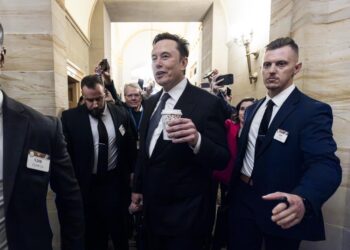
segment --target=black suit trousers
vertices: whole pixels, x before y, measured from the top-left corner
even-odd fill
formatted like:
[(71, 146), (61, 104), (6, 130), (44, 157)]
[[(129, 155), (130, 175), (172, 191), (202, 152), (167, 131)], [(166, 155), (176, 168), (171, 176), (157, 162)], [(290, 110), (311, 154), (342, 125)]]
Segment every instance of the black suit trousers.
[(229, 228), (229, 245), (228, 250), (261, 250), (264, 243), (265, 247), (265, 250), (298, 250), (301, 241), (296, 239), (291, 239), (270, 235), (263, 232), (256, 222), (259, 215), (259, 207), (261, 207), (263, 202), (269, 202), (264, 200), (255, 192), (251, 186), (238, 179), (237, 186), (234, 187), (234, 191), (230, 194)]
[(93, 175), (90, 187), (88, 200), (85, 206), (86, 220), (86, 249), (91, 250), (107, 250), (109, 235), (113, 242), (114, 249), (123, 250), (128, 250), (128, 243), (126, 207), (125, 192), (123, 189), (124, 185), (121, 179), (118, 175), (118, 171), (112, 170), (114, 171), (109, 171), (107, 175), (103, 177)]
[(156, 234), (149, 233), (148, 236), (148, 249), (153, 250), (202, 250), (206, 249), (206, 243), (204, 238), (202, 237), (196, 237), (192, 235), (172, 236), (168, 236)]

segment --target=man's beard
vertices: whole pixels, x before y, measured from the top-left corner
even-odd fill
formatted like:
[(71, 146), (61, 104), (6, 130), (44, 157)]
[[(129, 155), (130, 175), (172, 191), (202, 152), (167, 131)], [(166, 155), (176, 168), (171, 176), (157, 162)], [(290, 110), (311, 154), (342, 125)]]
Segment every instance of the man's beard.
[(102, 117), (101, 116), (104, 110), (104, 107), (101, 108), (94, 108), (96, 109), (89, 110), (89, 114), (96, 118)]

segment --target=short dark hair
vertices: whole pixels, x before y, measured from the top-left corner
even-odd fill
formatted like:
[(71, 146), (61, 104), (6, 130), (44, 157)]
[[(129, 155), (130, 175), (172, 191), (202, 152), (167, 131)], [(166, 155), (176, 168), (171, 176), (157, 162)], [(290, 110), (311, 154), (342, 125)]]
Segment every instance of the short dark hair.
[(266, 51), (273, 50), (284, 47), (285, 46), (290, 46), (294, 52), (298, 55), (299, 49), (298, 45), (295, 42), (292, 38), (288, 37), (284, 37), (276, 39), (269, 43), (266, 47)]
[(101, 76), (100, 76), (96, 74), (91, 74), (93, 75), (88, 75), (84, 77), (81, 81), (81, 90), (85, 85), (88, 88), (95, 88), (97, 84), (99, 84), (103, 86), (104, 88), (104, 84), (102, 80)]
[(177, 44), (177, 48), (182, 58), (183, 57), (188, 57), (189, 55), (189, 50), (188, 48), (189, 44), (187, 40), (175, 34), (170, 34), (172, 33), (164, 32), (166, 33), (161, 33), (155, 36), (154, 40), (153, 41), (153, 45), (162, 40), (172, 40), (176, 42)]

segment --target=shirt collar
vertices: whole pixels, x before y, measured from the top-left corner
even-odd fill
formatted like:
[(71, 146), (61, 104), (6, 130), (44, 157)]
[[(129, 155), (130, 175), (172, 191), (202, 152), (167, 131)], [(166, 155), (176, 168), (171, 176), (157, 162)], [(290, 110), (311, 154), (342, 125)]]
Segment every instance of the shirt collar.
[[(167, 92), (170, 96), (173, 99), (177, 101), (180, 97), (184, 91), (186, 87), (187, 83), (187, 79), (185, 76), (184, 79), (180, 81), (180, 82)], [(164, 90), (163, 95), (165, 92)]]
[(266, 99), (265, 103), (266, 103), (271, 99), (277, 107), (281, 107), (282, 105), (291, 93), (292, 93), (295, 88), (296, 87), (294, 83), (287, 88), (281, 92), (277, 95), (272, 98), (267, 95), (266, 94)]
[(102, 116), (106, 116), (108, 113), (107, 114), (108, 110), (107, 103), (106, 101), (105, 104), (104, 111), (102, 112)]

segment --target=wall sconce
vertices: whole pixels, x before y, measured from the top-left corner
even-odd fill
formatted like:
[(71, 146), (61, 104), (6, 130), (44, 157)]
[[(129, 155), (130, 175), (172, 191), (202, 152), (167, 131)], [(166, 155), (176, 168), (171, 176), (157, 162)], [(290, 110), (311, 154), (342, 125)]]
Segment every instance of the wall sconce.
[(249, 78), (250, 84), (258, 82), (257, 81), (258, 77), (258, 73), (256, 72), (252, 72), (251, 61), (251, 55), (253, 55), (255, 60), (256, 59), (257, 59), (259, 55), (259, 51), (250, 52), (250, 44), (252, 40), (253, 34), (253, 32), (251, 32), (250, 35), (250, 37), (248, 37), (244, 35), (241, 36), (241, 40), (239, 43), (237, 39), (234, 40), (235, 43), (239, 45), (244, 45), (246, 53), (246, 56), (248, 67)]
[(0, 25), (0, 68), (3, 68), (5, 61), (6, 49), (3, 45), (4, 37), (4, 32), (1, 22)]

